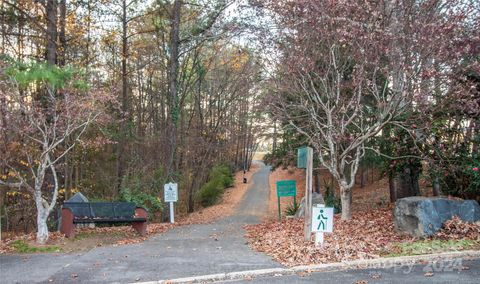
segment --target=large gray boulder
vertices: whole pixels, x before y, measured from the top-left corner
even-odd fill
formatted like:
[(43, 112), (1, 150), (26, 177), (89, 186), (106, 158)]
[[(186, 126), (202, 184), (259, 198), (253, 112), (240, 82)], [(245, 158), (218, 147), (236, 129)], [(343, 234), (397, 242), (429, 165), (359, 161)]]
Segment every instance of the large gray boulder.
[[(295, 215), (296, 218), (303, 218), (305, 213), (305, 197), (303, 197), (300, 204), (298, 209)], [(314, 206), (317, 204), (324, 204), (324, 200), (322, 195), (318, 193), (314, 192), (312, 194), (312, 205)]]
[(398, 231), (407, 233), (414, 236), (423, 237), (432, 235), (440, 229), (445, 221), (452, 219), (453, 216), (457, 216), (464, 221), (471, 222), (475, 222), (480, 220), (480, 205), (474, 200), (467, 200), (451, 199), (440, 197), (415, 197), (404, 198), (397, 200), (394, 211), (394, 220), (395, 226)]

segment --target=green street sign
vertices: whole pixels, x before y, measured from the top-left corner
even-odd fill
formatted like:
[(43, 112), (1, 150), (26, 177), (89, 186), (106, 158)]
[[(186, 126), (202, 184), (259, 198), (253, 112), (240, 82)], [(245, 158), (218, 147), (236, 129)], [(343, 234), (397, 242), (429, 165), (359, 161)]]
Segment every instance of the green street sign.
[(281, 220), (281, 212), (280, 197), (287, 197), (292, 196), (294, 200), (294, 205), (296, 208), (296, 181), (294, 180), (282, 180), (276, 182), (276, 187), (278, 204), (278, 208), (279, 220)]
[(297, 168), (306, 168), (307, 166), (307, 147), (301, 147), (303, 148), (298, 148), (297, 153), (298, 151), (297, 160)]
[(282, 180), (276, 182), (277, 195), (278, 197), (289, 196), (296, 196), (296, 181), (294, 180)]

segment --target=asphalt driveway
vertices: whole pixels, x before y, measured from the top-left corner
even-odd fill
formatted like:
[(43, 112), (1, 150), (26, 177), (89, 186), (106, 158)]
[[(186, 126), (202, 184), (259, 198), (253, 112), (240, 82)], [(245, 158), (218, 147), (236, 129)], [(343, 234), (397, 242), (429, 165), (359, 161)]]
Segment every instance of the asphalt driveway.
[(209, 274), (257, 269), (280, 267), (280, 265), (273, 261), (267, 256), (253, 251), (249, 248), (244, 237), (243, 225), (259, 222), (261, 217), (267, 213), (267, 205), (269, 196), (269, 186), (268, 179), (271, 168), (262, 164), (260, 170), (253, 175), (253, 183), (233, 215), (210, 224), (192, 225), (175, 228), (166, 233), (152, 237), (145, 242), (131, 245), (113, 246), (96, 248), (83, 254), (43, 254), (21, 255), (0, 255), (0, 278), (2, 283), (37, 283), (42, 282), (55, 283), (82, 282), (95, 283), (116, 282), (121, 283), (175, 278)]

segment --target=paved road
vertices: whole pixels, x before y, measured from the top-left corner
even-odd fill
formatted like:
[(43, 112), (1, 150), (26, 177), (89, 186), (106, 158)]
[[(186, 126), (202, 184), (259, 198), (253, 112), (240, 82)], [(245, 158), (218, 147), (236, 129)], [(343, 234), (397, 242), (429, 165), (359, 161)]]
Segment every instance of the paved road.
[[(253, 251), (247, 246), (242, 227), (245, 224), (258, 222), (260, 217), (266, 215), (266, 205), (269, 193), (268, 182), (269, 168), (264, 166), (253, 177), (253, 184), (233, 215), (211, 224), (183, 226), (153, 237), (143, 243), (125, 246), (97, 248), (83, 254), (44, 254), (0, 256), (0, 283), (50, 283), (49, 278), (54, 283), (124, 283), (165, 279), (229, 272), (281, 267), (267, 256)], [(469, 267), (469, 270), (450, 270), (444, 265), (430, 266), (437, 270), (432, 277), (425, 277), (425, 265), (416, 265), (411, 269), (406, 266), (381, 270), (377, 269), (351, 270), (307, 274), (302, 276), (296, 275), (259, 278), (242, 281), (230, 281), (244, 283), (356, 283), (363, 280), (372, 283), (480, 283), (480, 260), (463, 260), (462, 265)]]
[(269, 188), (268, 179), (270, 168), (262, 164), (262, 168), (253, 177), (253, 183), (250, 189), (246, 194), (233, 215), (211, 224), (183, 226), (171, 230), (165, 234), (157, 235), (142, 243), (124, 246), (96, 248), (84, 254), (32, 255), (0, 256), (0, 283), (30, 283), (47, 282), (50, 278), (55, 283), (78, 282), (117, 282), (121, 283), (175, 278), (199, 275), (276, 267), (281, 267), (265, 255), (252, 251), (246, 244), (242, 227), (245, 224), (258, 222), (260, 217), (267, 213), (266, 205), (268, 200)]
[[(302, 276), (295, 275), (260, 278), (241, 281), (231, 281), (227, 283), (246, 283), (250, 284), (265, 283), (281, 284), (298, 283), (365, 283), (396, 283), (400, 284), (413, 283), (423, 284), (438, 283), (467, 283), (476, 284), (480, 283), (480, 259), (471, 260), (457, 259), (462, 263), (447, 261), (439, 261), (434, 263), (409, 266), (402, 266), (398, 265), (395, 267), (387, 269), (362, 269), (314, 273)], [(433, 276), (424, 276), (427, 271), (433, 271)], [(458, 269), (461, 265), (469, 268), (466, 270)]]

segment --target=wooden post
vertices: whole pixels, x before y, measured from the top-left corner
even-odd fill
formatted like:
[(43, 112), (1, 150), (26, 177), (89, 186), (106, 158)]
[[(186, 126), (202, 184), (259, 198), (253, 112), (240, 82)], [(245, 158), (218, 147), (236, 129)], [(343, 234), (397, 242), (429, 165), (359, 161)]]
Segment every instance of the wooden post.
[(311, 229), (312, 207), (312, 183), (313, 161), (313, 149), (307, 146), (307, 157), (306, 178), (305, 201), (305, 212), (304, 217), (305, 215), (304, 224), (304, 237), (306, 241), (311, 241)]
[(147, 233), (147, 227), (148, 213), (145, 209), (141, 207), (137, 207), (135, 210), (135, 217), (138, 218), (144, 218), (147, 220), (144, 222), (132, 222), (132, 226), (141, 236), (145, 236)]
[(278, 218), (280, 222), (281, 220), (281, 207), (280, 198), (277, 194), (278, 208)]
[(67, 208), (62, 208), (62, 212), (61, 225), (60, 230), (62, 234), (64, 234), (67, 238), (74, 237), (75, 233), (75, 226), (73, 222), (74, 218), (74, 216), (71, 210)]

